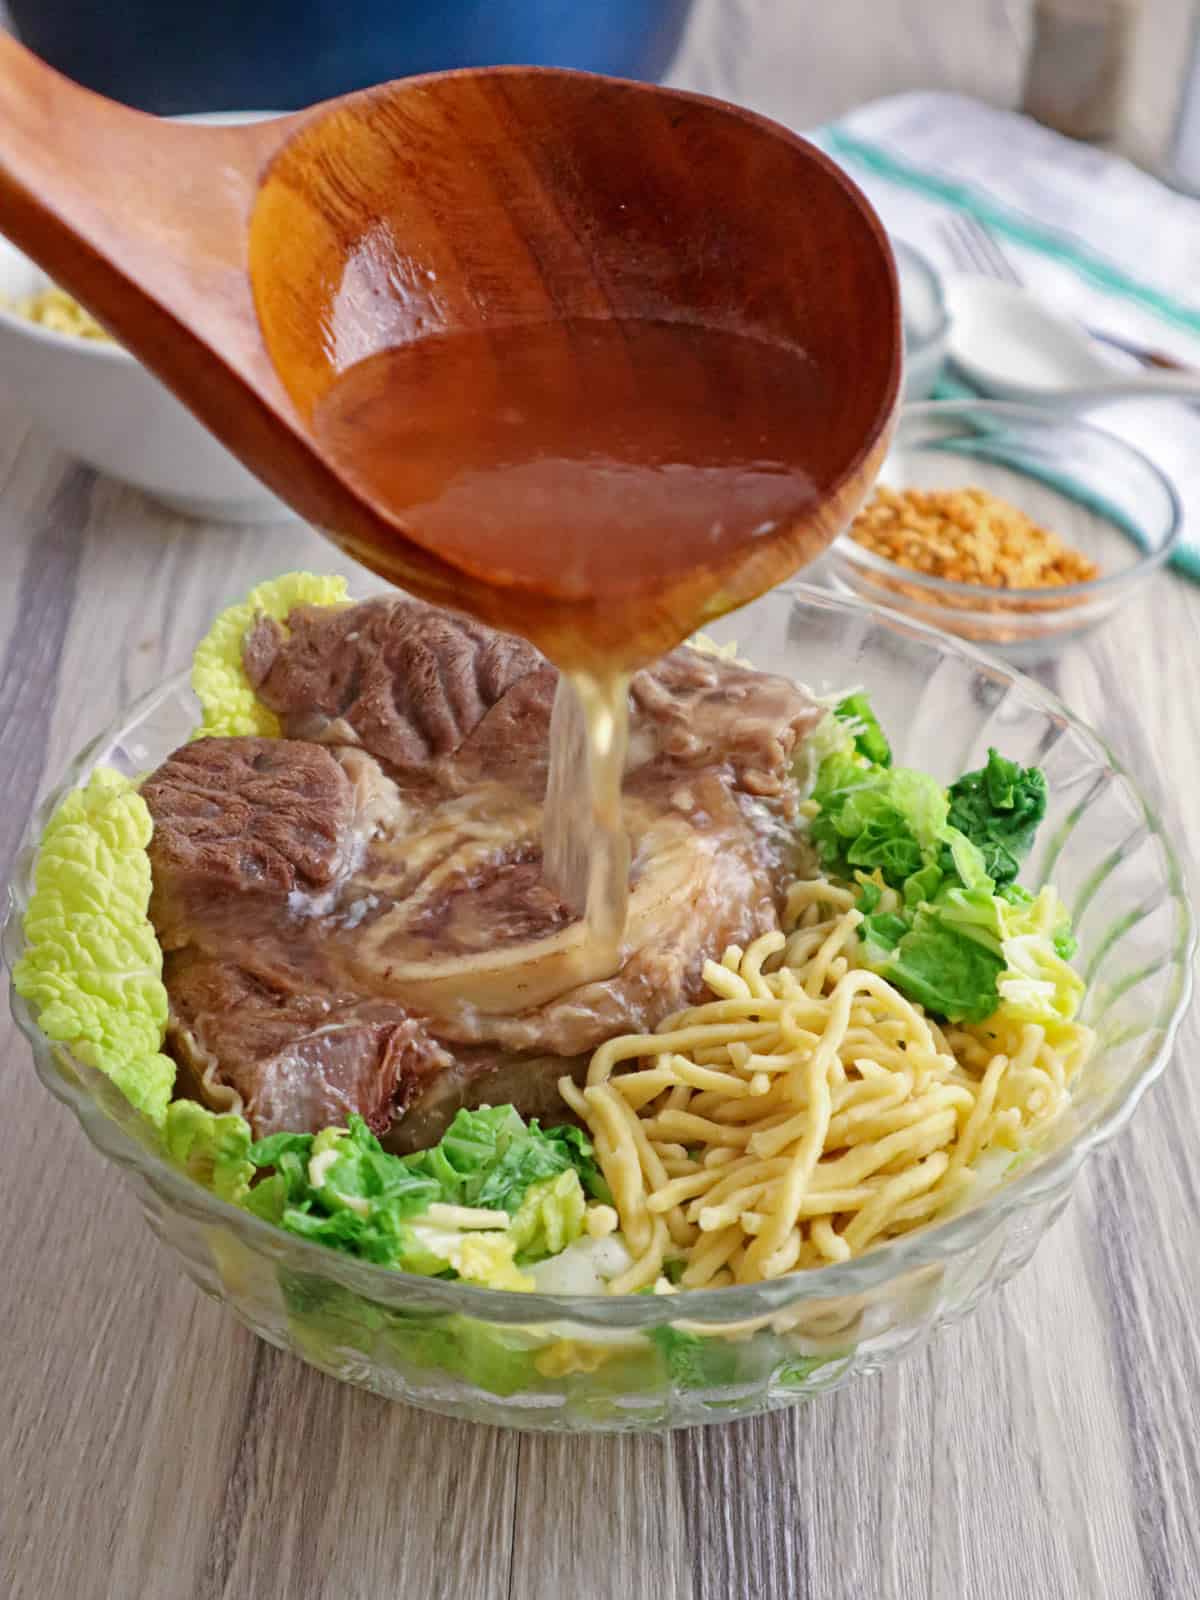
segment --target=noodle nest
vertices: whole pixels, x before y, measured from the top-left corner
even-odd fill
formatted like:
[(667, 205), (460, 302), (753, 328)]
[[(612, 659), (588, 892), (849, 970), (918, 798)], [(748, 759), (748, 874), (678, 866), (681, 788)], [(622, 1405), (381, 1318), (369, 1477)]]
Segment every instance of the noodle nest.
[(846, 1261), (965, 1202), (982, 1183), (981, 1156), (1011, 1151), (1006, 1167), (1061, 1113), (1092, 1042), (1088, 1028), (1062, 1024), (1051, 1043), (1042, 1027), (994, 1016), (983, 1023), (942, 1027), (880, 976), (859, 965), (853, 890), (821, 879), (797, 882), (790, 889), (783, 926), (702, 969), (712, 999), (666, 1018), (654, 1034), (618, 1036), (595, 1051), (584, 1087), (562, 1078), (559, 1092), (589, 1129), (633, 1262), (609, 1287), (614, 1293), (674, 1289), (667, 1266), (682, 1289), (760, 1282), (791, 1271)]

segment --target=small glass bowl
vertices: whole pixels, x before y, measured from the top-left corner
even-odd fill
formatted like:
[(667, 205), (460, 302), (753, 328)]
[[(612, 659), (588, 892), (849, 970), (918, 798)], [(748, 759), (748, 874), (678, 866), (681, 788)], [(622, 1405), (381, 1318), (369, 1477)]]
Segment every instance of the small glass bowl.
[(1108, 618), (1131, 592), (1169, 558), (1182, 536), (1182, 514), (1177, 492), (1161, 470), (1132, 446), (1093, 424), (1016, 404), (957, 400), (913, 405), (903, 412), (878, 482), (894, 489), (945, 490), (980, 487), (1015, 506), (1097, 563), (1101, 575), (1085, 582), (1044, 589), (1003, 589), (950, 581), (908, 570), (863, 547), (844, 532), (825, 556), (822, 570), (834, 587), (992, 649), (1021, 664), (1035, 663)]
[[(106, 1080), (47, 1038), (15, 991), (11, 1002), (44, 1086), (74, 1112), (91, 1143), (132, 1183), (149, 1224), (191, 1278), (260, 1336), (339, 1378), (433, 1411), (523, 1429), (589, 1431), (642, 1430), (726, 1420), (788, 1405), (876, 1370), (967, 1313), (1023, 1265), (1068, 1200), (1071, 1184), (1088, 1155), (1120, 1130), (1166, 1062), (1189, 996), (1195, 940), (1185, 887), (1173, 847), (1134, 785), (1098, 739), (1037, 685), (934, 631), (851, 601), (793, 584), (774, 591), (707, 630), (721, 643), (735, 642), (764, 669), (787, 675), (822, 693), (857, 686), (870, 692), (900, 762), (923, 767), (945, 783), (984, 762), (989, 744), (1047, 773), (1050, 808), (1023, 878), (1033, 889), (1052, 877), (1076, 921), (1079, 966), (1088, 983), (1083, 1015), (1099, 1039), (1067, 1111), (1012, 1180), (968, 1209), (848, 1262), (756, 1284), (667, 1296), (582, 1297), (497, 1291), (390, 1271), (295, 1237), (216, 1197), (166, 1160), (157, 1131)], [(82, 752), (36, 814), (16, 865), (2, 947), (10, 971), (21, 955), (38, 841), (58, 800), (102, 764), (134, 777), (161, 762), (195, 728), (199, 707), (181, 676), (140, 701)], [(51, 1262), (38, 1292), (61, 1293)]]
[(933, 390), (946, 359), (950, 321), (938, 274), (922, 254), (901, 239), (891, 239), (899, 279), (904, 347), (903, 397), (907, 403), (926, 399)]

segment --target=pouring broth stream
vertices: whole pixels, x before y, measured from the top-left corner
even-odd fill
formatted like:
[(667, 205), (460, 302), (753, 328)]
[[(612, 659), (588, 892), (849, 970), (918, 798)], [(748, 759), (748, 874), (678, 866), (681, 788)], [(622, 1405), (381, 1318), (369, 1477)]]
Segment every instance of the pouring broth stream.
[[(565, 903), (586, 915), (588, 977), (607, 977), (619, 967), (628, 896), (629, 850), (621, 815), (621, 783), (627, 745), (629, 675), (711, 618), (779, 581), (827, 542), (828, 532), (809, 526), (825, 489), (816, 442), (830, 398), (828, 379), (800, 349), (692, 323), (617, 319), (536, 324), (427, 338), (370, 356), (341, 375), (313, 413), (314, 431), (349, 481), (390, 508), (399, 532), (490, 587), (490, 622), (536, 643), (560, 667), (543, 829), (544, 872)], [(395, 555), (382, 542), (351, 552), (385, 577), (398, 577)]]

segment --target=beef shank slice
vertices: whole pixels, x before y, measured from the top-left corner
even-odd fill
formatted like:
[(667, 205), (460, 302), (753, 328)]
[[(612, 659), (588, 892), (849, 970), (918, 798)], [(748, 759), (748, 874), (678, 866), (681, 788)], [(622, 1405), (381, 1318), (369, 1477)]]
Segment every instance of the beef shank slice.
[(783, 889), (794, 865), (792, 754), (822, 713), (794, 684), (683, 648), (633, 678), (626, 816), (634, 851), (631, 923), (619, 972), (598, 981), (558, 980), (581, 928), (548, 886), (541, 868), (540, 823), (556, 672), (530, 645), (400, 596), (348, 606), (297, 608), (283, 625), (264, 618), (246, 633), (243, 663), (261, 698), (282, 718), (283, 739), (202, 739), (173, 754), (142, 789), (154, 818), (152, 915), (167, 957), (171, 1048), (211, 1103), (241, 1103), (259, 1135), (286, 1127), (312, 1130), (357, 1111), (398, 1146), (435, 1139), (457, 1106), (500, 1094), (527, 1114), (545, 1115), (562, 1071), (580, 1074), (592, 1048), (618, 1031), (644, 1031), (700, 996), (703, 959), (776, 926)]

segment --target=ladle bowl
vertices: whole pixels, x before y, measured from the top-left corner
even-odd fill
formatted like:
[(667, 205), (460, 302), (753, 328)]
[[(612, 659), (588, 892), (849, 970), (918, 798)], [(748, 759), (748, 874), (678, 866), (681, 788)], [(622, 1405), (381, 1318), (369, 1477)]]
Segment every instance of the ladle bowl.
[[(446, 73), (397, 82), (265, 123), (235, 127), (182, 126), (142, 115), (76, 87), (10, 40), (0, 38), (0, 228), (111, 328), (257, 476), (351, 553), (421, 595), (512, 627), (512, 596), (448, 557), (344, 472), (313, 434), (313, 409), (347, 368), (380, 351), (432, 336), (585, 318), (687, 321), (803, 351), (825, 382), (823, 410), (808, 442), (821, 490), (782, 537), (728, 554), (717, 543), (701, 568), (672, 579), (656, 607), (636, 613), (646, 656), (677, 643), (681, 619), (728, 610), (777, 582), (830, 542), (854, 512), (881, 462), (901, 376), (899, 304), (893, 261), (881, 226), (858, 190), (819, 150), (762, 117), (704, 97), (554, 69), (499, 68)], [(600, 650), (631, 626), (631, 609), (604, 596), (522, 595), (527, 633), (551, 652), (555, 638), (586, 632)]]

